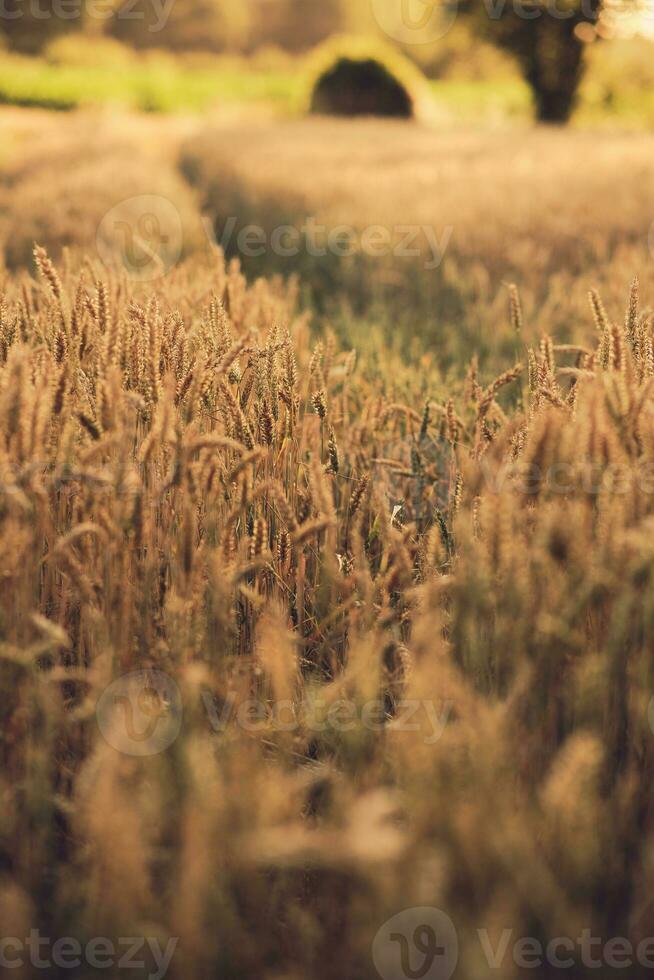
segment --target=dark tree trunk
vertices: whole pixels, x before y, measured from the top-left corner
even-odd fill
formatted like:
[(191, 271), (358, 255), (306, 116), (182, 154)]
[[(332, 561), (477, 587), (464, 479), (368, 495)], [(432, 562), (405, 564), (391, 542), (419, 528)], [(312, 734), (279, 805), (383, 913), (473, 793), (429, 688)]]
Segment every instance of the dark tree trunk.
[(479, 31), (512, 55), (520, 66), (523, 76), (532, 90), (537, 118), (544, 123), (565, 123), (571, 115), (584, 69), (584, 45), (577, 35), (576, 28), (583, 23), (595, 23), (599, 12), (601, 0), (586, 0), (564, 6), (561, 0), (512, 0), (508, 2), (489, 4), (489, 0), (460, 0), (465, 10), (473, 14)]
[(566, 123), (574, 108), (579, 84), (583, 75), (583, 46), (574, 33), (576, 20), (560, 21), (546, 14), (547, 20), (535, 26), (533, 48), (523, 63), (526, 79), (532, 90), (537, 118), (546, 123)]

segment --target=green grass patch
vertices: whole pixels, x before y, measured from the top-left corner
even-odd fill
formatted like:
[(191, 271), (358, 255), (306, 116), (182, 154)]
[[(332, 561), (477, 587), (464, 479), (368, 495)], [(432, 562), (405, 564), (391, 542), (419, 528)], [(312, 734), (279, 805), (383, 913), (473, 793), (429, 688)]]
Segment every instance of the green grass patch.
[(293, 75), (279, 72), (217, 68), (196, 70), (177, 66), (172, 60), (164, 59), (160, 65), (153, 59), (125, 69), (116, 70), (106, 67), (52, 65), (44, 60), (4, 55), (0, 60), (0, 103), (54, 109), (70, 109), (86, 105), (120, 104), (131, 108), (157, 112), (204, 111), (216, 105), (266, 103), (288, 109), (293, 105), (297, 90), (297, 83)]
[[(129, 52), (127, 63), (113, 63), (100, 57), (97, 63), (54, 63), (46, 58), (30, 58), (7, 53), (0, 54), (0, 104), (63, 110), (87, 106), (118, 105), (141, 111), (201, 113), (220, 106), (266, 105), (285, 115), (300, 115), (306, 110), (308, 81), (311, 77), (311, 62), (300, 59), (275, 65), (234, 57), (215, 57), (215, 65), (208, 56), (195, 60), (158, 53), (139, 55)], [(531, 120), (532, 102), (529, 86), (518, 77), (483, 79), (445, 78), (425, 83), (423, 99), (433, 98), (436, 125), (441, 120), (475, 124), (482, 121)], [(579, 93), (579, 103), (572, 122), (579, 127), (595, 127), (610, 124), (639, 128), (650, 127), (654, 122), (654, 90), (651, 85), (616, 77), (611, 65), (598, 60), (592, 61)]]

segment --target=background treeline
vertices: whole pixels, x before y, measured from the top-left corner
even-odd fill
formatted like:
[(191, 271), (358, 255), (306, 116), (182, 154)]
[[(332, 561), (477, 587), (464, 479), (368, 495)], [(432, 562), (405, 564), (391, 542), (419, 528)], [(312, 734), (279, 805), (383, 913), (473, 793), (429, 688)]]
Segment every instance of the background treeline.
[[(69, 6), (70, 15), (65, 18), (56, 15), (57, 0), (44, 0), (37, 11), (21, 0), (7, 2), (8, 17), (1, 19), (0, 28), (9, 47), (25, 53), (37, 54), (58, 34), (83, 29), (112, 36), (137, 48), (160, 47), (183, 51), (200, 50), (220, 52), (249, 53), (264, 45), (274, 45), (293, 52), (305, 51), (334, 32), (353, 29), (360, 17), (365, 17), (366, 3), (345, 3), (340, 0), (243, 0), (236, 4), (228, 0), (174, 0), (165, 23), (162, 27), (159, 8), (148, 0), (114, 0), (93, 5), (80, 0), (78, 14), (73, 17), (73, 4)], [(53, 17), (43, 16), (51, 8)]]
[[(175, 53), (199, 51), (220, 54), (248, 55), (269, 47), (293, 54), (305, 52), (327, 38), (340, 33), (383, 35), (369, 0), (244, 0), (236, 5), (228, 0), (76, 0), (67, 0), (64, 15), (61, 0), (39, 0), (39, 4), (8, 0), (5, 17), (0, 18), (0, 28), (6, 45), (15, 52), (33, 55), (46, 52), (54, 40), (64, 33), (104, 35), (137, 50), (161, 49)], [(446, 25), (452, 22), (451, 28), (434, 32), (431, 18), (425, 18), (425, 36), (417, 44), (418, 36), (412, 29), (405, 51), (431, 77), (441, 77), (446, 60), (457, 54), (471, 62), (488, 60), (488, 47), (495, 51), (502, 67), (502, 55), (507, 56), (531, 90), (538, 119), (561, 123), (570, 117), (586, 63), (585, 51), (589, 43), (608, 33), (601, 0), (570, 0), (564, 8), (553, 6), (551, 0), (489, 4), (488, 0), (442, 0)], [(394, 0), (387, 0), (391, 11)]]

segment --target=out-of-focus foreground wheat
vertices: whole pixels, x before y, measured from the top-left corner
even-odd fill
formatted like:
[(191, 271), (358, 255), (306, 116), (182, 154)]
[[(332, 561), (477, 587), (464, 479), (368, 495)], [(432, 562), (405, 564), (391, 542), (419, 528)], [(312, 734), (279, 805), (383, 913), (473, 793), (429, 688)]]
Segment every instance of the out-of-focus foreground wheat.
[[(133, 936), (155, 934), (180, 938), (169, 976), (308, 979), (374, 977), (369, 944), (384, 919), (409, 906), (438, 906), (450, 915), (459, 933), (461, 977), (488, 975), (474, 930), (510, 928), (545, 940), (593, 925), (604, 937), (650, 935), (654, 855), (651, 842), (653, 734), (647, 723), (654, 633), (654, 360), (651, 318), (640, 313), (634, 285), (624, 321), (615, 324), (592, 296), (598, 338), (593, 348), (559, 346), (548, 336), (497, 379), (478, 377), (474, 361), (451, 398), (415, 403), (392, 401), (392, 379), (367, 373), (330, 338), (313, 347), (292, 286), (261, 280), (248, 287), (236, 265), (187, 263), (153, 293), (87, 266), (56, 270), (44, 251), (36, 250), (41, 279), (7, 278), (0, 310), (0, 644), (1, 703), (0, 918), (7, 935)], [(178, 736), (164, 751), (142, 758), (117, 751), (99, 731), (95, 707), (109, 683), (138, 668), (162, 671), (180, 690), (184, 715)], [(240, 709), (250, 701), (270, 709), (252, 725)], [(512, 319), (519, 349), (522, 311), (513, 291)], [(384, 723), (372, 724), (367, 708), (382, 703)], [(329, 711), (346, 704), (348, 722)], [(501, 975), (519, 974), (511, 961)]]

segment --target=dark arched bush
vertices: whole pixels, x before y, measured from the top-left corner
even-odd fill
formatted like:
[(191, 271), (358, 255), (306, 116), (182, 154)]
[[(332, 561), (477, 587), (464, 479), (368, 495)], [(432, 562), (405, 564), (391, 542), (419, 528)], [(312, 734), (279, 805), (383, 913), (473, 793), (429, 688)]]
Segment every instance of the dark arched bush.
[(315, 113), (345, 116), (377, 116), (411, 118), (414, 113), (413, 100), (408, 90), (383, 63), (373, 57), (358, 59), (344, 56), (337, 59), (318, 79), (313, 90), (310, 109)]
[(342, 116), (374, 116), (417, 119), (426, 122), (432, 118), (433, 101), (430, 89), (425, 77), (416, 65), (390, 46), (376, 40), (357, 37), (337, 36), (319, 46), (308, 61), (302, 105), (308, 111), (319, 114)]

